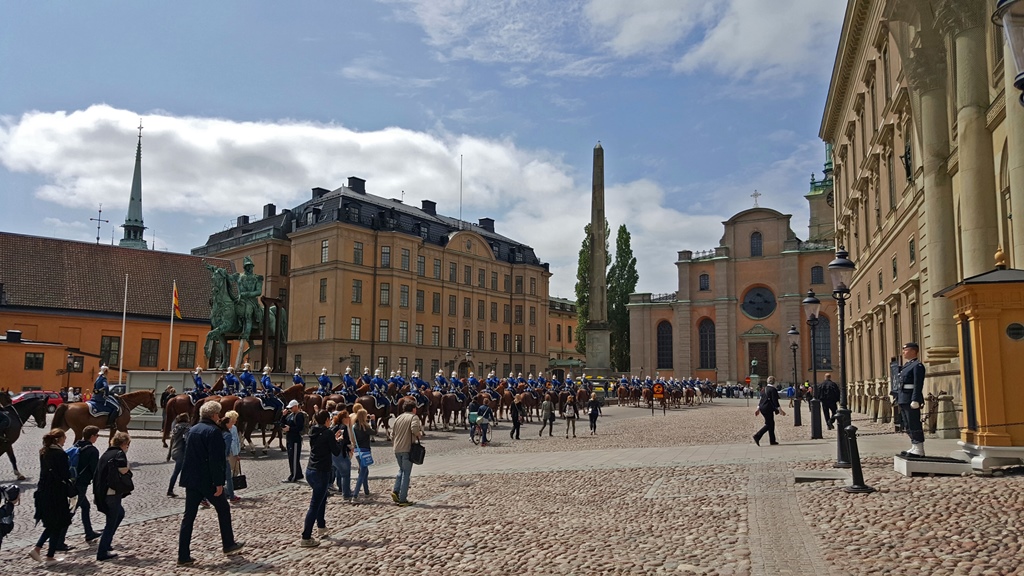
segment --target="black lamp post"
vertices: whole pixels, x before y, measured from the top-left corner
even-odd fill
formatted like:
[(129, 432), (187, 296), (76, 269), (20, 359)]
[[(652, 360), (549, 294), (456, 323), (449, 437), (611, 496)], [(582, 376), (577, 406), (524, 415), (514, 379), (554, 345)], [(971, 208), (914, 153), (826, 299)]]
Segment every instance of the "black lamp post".
[(1018, 72), (1014, 82), (1014, 87), (1021, 91), (1020, 102), (1024, 106), (1024, 0), (999, 0), (997, 7), (992, 17), (992, 21), (997, 25), (1003, 27), (1004, 32), (1012, 58)]
[(65, 393), (66, 395), (70, 393), (70, 375), (74, 368), (74, 354), (68, 353), (66, 361), (66, 365), (67, 383), (65, 387)]
[(855, 264), (848, 258), (849, 254), (841, 245), (836, 252), (836, 257), (828, 266), (830, 272), (833, 288), (833, 296), (838, 303), (840, 374), (840, 407), (836, 414), (836, 419), (838, 424), (837, 443), (837, 460), (833, 466), (837, 468), (851, 468), (849, 449), (847, 441), (846, 428), (851, 424), (850, 411), (847, 404), (848, 390), (846, 365), (845, 304), (850, 295), (849, 285), (855, 270)]
[(808, 403), (811, 414), (811, 439), (822, 439), (820, 402), (818, 395), (816, 345), (815, 333), (821, 304), (812, 290), (808, 290), (807, 297), (802, 301), (807, 319), (807, 323), (810, 328), (811, 354), (812, 380), (811, 392), (812, 396)]
[[(793, 386), (794, 390), (799, 390), (797, 363), (797, 351), (799, 347), (800, 338), (800, 334), (795, 325), (792, 325), (787, 333), (793, 359)], [(794, 411), (794, 426), (801, 426), (800, 399), (799, 395), (794, 395), (793, 401)]]

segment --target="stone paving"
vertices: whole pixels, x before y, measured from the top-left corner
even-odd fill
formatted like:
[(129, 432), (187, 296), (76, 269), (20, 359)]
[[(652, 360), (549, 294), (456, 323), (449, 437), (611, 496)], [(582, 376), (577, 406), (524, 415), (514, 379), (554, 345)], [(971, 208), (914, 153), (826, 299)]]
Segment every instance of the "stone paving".
[[(17, 447), (22, 472), (30, 476), (14, 530), (0, 549), (0, 575), (57, 571), (68, 574), (93, 574), (113, 570), (128, 575), (228, 572), (263, 574), (707, 574), (711, 575), (842, 574), (1024, 574), (1017, 558), (1024, 555), (1024, 476), (906, 479), (892, 472), (891, 454), (905, 448), (905, 435), (881, 435), (862, 438), (866, 482), (881, 492), (854, 496), (838, 490), (842, 482), (793, 483), (798, 471), (831, 469), (835, 439), (809, 441), (809, 426), (793, 427), (790, 415), (779, 419), (779, 446), (756, 447), (749, 438), (761, 421), (744, 400), (721, 400), (713, 404), (660, 413), (631, 407), (607, 407), (594, 437), (585, 418), (577, 423), (577, 438), (565, 438), (564, 422), (553, 437), (537, 437), (538, 424), (524, 424), (520, 441), (510, 440), (508, 424), (499, 425), (488, 448), (471, 445), (464, 431), (428, 433), (426, 464), (414, 468), (410, 497), (418, 505), (404, 509), (392, 505), (389, 494), (395, 468), (383, 438), (374, 447), (377, 464), (371, 468), (371, 499), (356, 506), (331, 497), (326, 518), (333, 532), (317, 549), (297, 546), (310, 490), (303, 484), (280, 484), (287, 472), (284, 457), (275, 449), (266, 457), (242, 461), (251, 487), (241, 492), (243, 503), (232, 508), (236, 535), (247, 543), (242, 556), (221, 556), (214, 511), (201, 511), (193, 543), (194, 569), (175, 568), (176, 538), (183, 502), (163, 496), (171, 468), (157, 438), (136, 437), (129, 452), (138, 491), (125, 501), (127, 516), (114, 541), (121, 558), (102, 565), (94, 561), (95, 548), (85, 546), (77, 518), (67, 540), (75, 547), (58, 566), (42, 567), (25, 555), (42, 528), (33, 526), (31, 488), (38, 471), (39, 429), (29, 430)], [(955, 441), (928, 440), (929, 453), (940, 454), (955, 448)], [(8, 461), (1, 461), (0, 484), (13, 480)], [(888, 427), (857, 421), (863, 432), (885, 432)]]

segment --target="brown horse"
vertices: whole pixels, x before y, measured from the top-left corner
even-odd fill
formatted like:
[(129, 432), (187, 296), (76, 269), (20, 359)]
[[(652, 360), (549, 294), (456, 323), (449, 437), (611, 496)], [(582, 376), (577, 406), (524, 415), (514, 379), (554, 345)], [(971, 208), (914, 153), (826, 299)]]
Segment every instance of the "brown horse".
[(23, 427), (30, 418), (34, 418), (38, 428), (45, 428), (48, 402), (45, 397), (30, 398), (16, 404), (12, 404), (9, 392), (5, 390), (0, 392), (0, 409), (7, 414), (10, 420), (10, 425), (6, 432), (4, 440), (0, 440), (0, 454), (7, 453), (17, 480), (22, 481), (26, 479), (19, 471), (13, 445), (20, 437)]
[(368, 395), (363, 395), (358, 398), (356, 403), (362, 406), (367, 412), (369, 416), (373, 416), (373, 425), (374, 435), (378, 430), (378, 426), (383, 425), (386, 435), (390, 440), (391, 434), (389, 423), (390, 416), (395, 413), (396, 406), (393, 402), (383, 408), (377, 408), (375, 397)]
[[(89, 406), (87, 402), (64, 403), (58, 407), (53, 416), (52, 427), (64, 430), (72, 429), (75, 434), (75, 442), (80, 441), (82, 430), (89, 425), (94, 425), (102, 429), (107, 428), (108, 419), (106, 415), (95, 417), (91, 415)], [(121, 409), (114, 426), (110, 431), (112, 436), (115, 431), (127, 431), (127, 426), (131, 419), (131, 413), (137, 406), (143, 406), (154, 414), (158, 409), (154, 390), (138, 390), (118, 396), (118, 402)]]
[(630, 395), (630, 404), (639, 408), (642, 395), (642, 390), (639, 388), (632, 388)]
[[(262, 450), (263, 454), (267, 454), (270, 442), (276, 437), (279, 441), (280, 450), (286, 450), (282, 441), (280, 423), (281, 411), (264, 409), (258, 397), (249, 396), (240, 399), (235, 403), (234, 408), (239, 414), (237, 425), (242, 436), (242, 442), (247, 443), (250, 453), (255, 454), (255, 447), (251, 439), (252, 432), (258, 428), (260, 431), (263, 444)], [(303, 385), (298, 384), (290, 386), (277, 397), (285, 405), (292, 400), (300, 400), (304, 394)], [(272, 425), (272, 431), (268, 442), (265, 429), (267, 425)]]
[(441, 392), (437, 391), (432, 391), (427, 393), (430, 401), (428, 422), (429, 422), (429, 430), (436, 430), (437, 428), (436, 423), (441, 410), (443, 396)]
[(501, 395), (499, 412), (495, 413), (502, 419), (507, 418), (510, 412), (512, 406), (515, 400), (515, 395), (509, 390), (498, 391)]
[(517, 395), (524, 410), (525, 422), (533, 422), (534, 412), (538, 408), (539, 404), (534, 396), (530, 392), (526, 391)]
[(619, 407), (625, 405), (629, 403), (630, 393), (628, 388), (624, 386), (620, 386), (617, 391), (618, 403)]
[(584, 388), (580, 388), (576, 393), (576, 400), (577, 406), (581, 409), (585, 406), (590, 399), (590, 392)]
[[(162, 430), (162, 445), (166, 447), (173, 424), (178, 415), (182, 413), (189, 413), (189, 420), (194, 424), (198, 419), (198, 408), (207, 398), (203, 398), (194, 404), (189, 394), (179, 394), (169, 399), (165, 402)], [(215, 392), (223, 389), (224, 379), (222, 374), (211, 388), (211, 392)], [(216, 399), (220, 396), (212, 396)], [(222, 410), (222, 415), (225, 411), (226, 410)]]
[(467, 428), (465, 411), (467, 404), (461, 402), (455, 394), (450, 393), (442, 395), (441, 404), (441, 417), (444, 430), (451, 430), (458, 424), (457, 420), (461, 417), (461, 423), (463, 428)]
[(653, 390), (650, 388), (644, 388), (642, 391), (643, 400), (647, 403), (648, 408), (653, 408)]

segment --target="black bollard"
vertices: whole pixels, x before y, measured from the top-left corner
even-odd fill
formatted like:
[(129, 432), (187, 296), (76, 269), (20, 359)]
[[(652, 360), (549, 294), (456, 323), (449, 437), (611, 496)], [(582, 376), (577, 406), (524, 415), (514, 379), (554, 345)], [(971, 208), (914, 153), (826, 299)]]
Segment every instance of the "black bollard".
[(837, 429), (837, 456), (836, 461), (833, 466), (836, 468), (851, 468), (849, 449), (849, 444), (846, 435), (846, 430), (851, 424), (851, 414), (848, 408), (841, 406), (834, 417), (835, 425)]
[(821, 402), (817, 398), (813, 398), (807, 403), (809, 404), (811, 423), (811, 439), (822, 439), (822, 417)]
[(875, 491), (875, 489), (865, 484), (860, 460), (856, 434), (858, 429), (851, 423), (845, 430), (848, 446), (848, 450), (852, 466), (852, 484), (844, 488), (845, 491), (851, 493), (870, 493)]
[(794, 398), (794, 426), (802, 426), (801, 415), (801, 398)]

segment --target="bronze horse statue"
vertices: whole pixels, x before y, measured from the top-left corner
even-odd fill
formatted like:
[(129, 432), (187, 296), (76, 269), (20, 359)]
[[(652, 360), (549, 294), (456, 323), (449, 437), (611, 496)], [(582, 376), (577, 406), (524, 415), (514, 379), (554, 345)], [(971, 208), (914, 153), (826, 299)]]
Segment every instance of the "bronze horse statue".
[[(207, 269), (211, 272), (211, 327), (203, 350), (210, 364), (217, 358), (216, 369), (224, 370), (228, 363), (227, 353), (229, 340), (238, 340), (247, 344), (244, 348), (239, 348), (239, 358), (247, 356), (252, 349), (254, 339), (265, 339), (265, 334), (277, 334), (277, 322), (282, 322), (281, 333), (287, 333), (287, 315), (283, 308), (279, 310), (275, 304), (267, 309), (267, 322), (265, 327), (262, 307), (252, 310), (239, 295), (238, 276), (230, 274), (226, 269), (206, 264)], [(262, 286), (262, 276), (258, 276), (260, 286)]]
[(23, 428), (30, 418), (34, 419), (38, 428), (46, 428), (47, 399), (43, 397), (32, 398), (13, 405), (9, 391), (0, 391), (0, 410), (4, 411), (10, 418), (10, 425), (6, 432), (4, 439), (0, 440), (0, 454), (6, 453), (12, 465), (16, 479), (21, 482), (27, 478), (18, 470), (17, 460), (13, 448), (14, 443), (19, 439)]
[[(57, 408), (53, 416), (52, 427), (64, 430), (72, 429), (75, 434), (75, 442), (80, 440), (83, 429), (89, 425), (95, 425), (102, 430), (107, 428), (107, 415), (96, 417), (91, 416), (89, 402), (63, 403)], [(143, 406), (154, 414), (158, 409), (154, 390), (138, 390), (117, 396), (120, 412), (115, 422), (115, 426), (110, 429), (111, 437), (115, 431), (127, 431), (127, 426), (131, 419), (131, 413), (137, 406)]]

